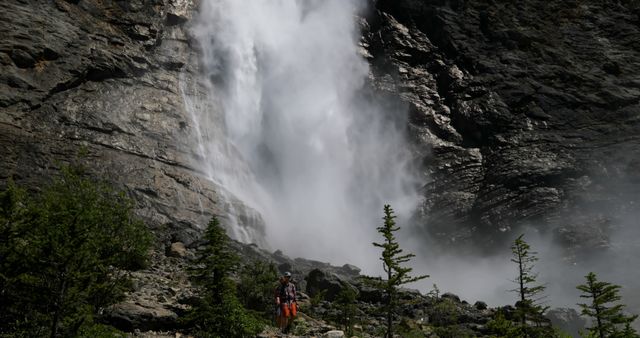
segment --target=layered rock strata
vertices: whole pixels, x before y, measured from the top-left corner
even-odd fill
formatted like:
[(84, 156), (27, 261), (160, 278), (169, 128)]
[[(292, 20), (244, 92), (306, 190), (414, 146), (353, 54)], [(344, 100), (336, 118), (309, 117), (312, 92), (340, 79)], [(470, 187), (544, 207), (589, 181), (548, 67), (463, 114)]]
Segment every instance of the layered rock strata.
[(637, 2), (561, 1), (544, 2), (382, 0), (375, 3), (377, 11), (368, 21), (362, 43), (371, 59), (374, 81), (380, 89), (398, 94), (407, 104), (410, 112), (410, 132), (418, 146), (417, 159), (423, 166), (426, 179), (423, 208), (418, 216), (426, 231), (446, 242), (476, 242), (490, 248), (503, 238), (512, 237), (511, 232), (529, 226), (551, 233), (566, 246), (589, 249), (607, 246), (609, 234), (623, 227), (633, 227), (631, 220), (637, 218), (636, 207), (640, 201), (640, 45), (640, 12)]

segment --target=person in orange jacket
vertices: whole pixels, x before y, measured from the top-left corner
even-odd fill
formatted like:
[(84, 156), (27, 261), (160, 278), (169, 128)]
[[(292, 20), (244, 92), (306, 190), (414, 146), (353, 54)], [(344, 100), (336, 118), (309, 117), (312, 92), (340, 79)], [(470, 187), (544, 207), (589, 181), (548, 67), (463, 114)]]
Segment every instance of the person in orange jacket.
[(283, 333), (287, 333), (290, 331), (292, 323), (297, 314), (297, 308), (296, 287), (291, 281), (291, 272), (285, 272), (281, 279), (280, 284), (276, 291), (276, 305), (278, 306), (277, 311), (279, 311), (279, 315), (276, 320), (276, 322)]

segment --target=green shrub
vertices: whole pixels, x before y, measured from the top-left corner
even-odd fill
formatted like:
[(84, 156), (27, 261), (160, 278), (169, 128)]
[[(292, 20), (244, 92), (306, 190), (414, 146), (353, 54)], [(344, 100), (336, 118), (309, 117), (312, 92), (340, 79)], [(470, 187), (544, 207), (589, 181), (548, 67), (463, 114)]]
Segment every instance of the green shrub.
[(476, 337), (473, 331), (456, 325), (449, 325), (451, 326), (435, 327), (433, 332), (440, 338), (471, 338)]
[(252, 311), (264, 319), (270, 319), (273, 317), (275, 304), (275, 290), (278, 285), (278, 273), (274, 264), (259, 261), (255, 261), (242, 267), (239, 274), (239, 282), (237, 288), (237, 294), (238, 298), (244, 307)]
[(338, 294), (334, 303), (334, 305), (338, 311), (338, 318), (333, 318), (335, 322), (339, 324), (344, 330), (346, 335), (350, 337), (354, 335), (353, 325), (357, 323), (356, 319), (358, 308), (356, 303), (357, 295), (357, 291), (349, 285), (344, 284), (341, 290)]
[(215, 216), (209, 224), (204, 236), (206, 244), (197, 250), (197, 265), (191, 270), (192, 278), (195, 284), (201, 287), (201, 296), (183, 321), (193, 332), (197, 337), (230, 338), (254, 337), (265, 326), (243, 307), (236, 295), (236, 286), (229, 276), (238, 270), (239, 258), (228, 245), (229, 239)]
[(0, 194), (0, 305), (0, 334), (19, 336), (76, 336), (82, 327), (90, 324), (102, 308), (121, 300), (130, 284), (125, 270), (137, 269), (145, 264), (151, 242), (151, 234), (142, 222), (133, 217), (131, 201), (121, 192), (114, 191), (108, 184), (87, 179), (80, 168), (63, 168), (61, 176), (55, 179), (40, 192), (31, 196), (10, 182), (8, 188)]
[(310, 305), (315, 308), (316, 307), (318, 307), (325, 299), (326, 294), (328, 290), (324, 289), (325, 290), (321, 290), (315, 294), (315, 295), (310, 298)]
[(297, 336), (307, 336), (309, 333), (310, 327), (308, 322), (304, 319), (300, 317), (297, 317), (293, 322), (293, 326), (292, 333)]
[(432, 331), (432, 327), (425, 330), (421, 325), (419, 325), (414, 321), (407, 318), (402, 318), (397, 326), (397, 332), (401, 337), (406, 338), (424, 338), (425, 336), (429, 336), (427, 333)]
[(506, 319), (502, 311), (498, 311), (494, 316), (492, 320), (487, 323), (487, 330), (493, 335), (490, 337), (507, 338), (515, 338), (523, 336), (522, 327), (518, 325), (513, 322)]
[(440, 298), (430, 311), (429, 316), (432, 323), (437, 326), (445, 326), (455, 324), (457, 324), (460, 313), (460, 311), (458, 307), (454, 301), (448, 298)]
[(123, 332), (118, 330), (110, 326), (101, 324), (93, 324), (82, 327), (79, 332), (78, 338), (125, 338), (128, 336)]

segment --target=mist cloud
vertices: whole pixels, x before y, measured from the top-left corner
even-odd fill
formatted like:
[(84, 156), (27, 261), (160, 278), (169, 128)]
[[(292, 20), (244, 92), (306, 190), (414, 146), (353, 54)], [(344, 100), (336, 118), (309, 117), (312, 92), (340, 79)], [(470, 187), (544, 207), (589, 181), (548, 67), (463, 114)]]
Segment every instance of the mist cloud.
[[(370, 66), (358, 53), (357, 44), (360, 34), (354, 15), (364, 7), (364, 1), (329, 0), (319, 1), (272, 0), (203, 0), (192, 30), (202, 52), (203, 74), (208, 91), (199, 97), (185, 98), (197, 128), (200, 149), (209, 177), (254, 209), (256, 213), (235, 219), (234, 236), (244, 242), (259, 241), (264, 234), (268, 245), (282, 250), (289, 255), (329, 261), (336, 264), (350, 263), (360, 266), (368, 274), (380, 274), (379, 251), (370, 244), (379, 237), (374, 228), (381, 224), (382, 204), (389, 203), (397, 210), (402, 227), (410, 227), (407, 221), (420, 200), (416, 189), (419, 182), (405, 138), (407, 121), (406, 107), (375, 96), (367, 87)], [(579, 299), (575, 287), (589, 271), (597, 272), (602, 279), (624, 285), (623, 294), (635, 309), (640, 308), (638, 292), (638, 270), (633, 268), (638, 251), (637, 213), (629, 212), (611, 238), (612, 251), (578, 261), (566, 258), (566, 250), (554, 240), (552, 233), (539, 233), (534, 226), (525, 230), (525, 239), (541, 254), (537, 267), (540, 282), (548, 285), (549, 306), (574, 306)], [(440, 252), (429, 247), (425, 238), (402, 238), (403, 245), (418, 255), (412, 263), (417, 272), (433, 276), (415, 286), (426, 292), (434, 282), (444, 291), (452, 291), (471, 301), (484, 300), (495, 306), (515, 303), (515, 296), (509, 292), (516, 270), (509, 261), (509, 244), (492, 257)], [(252, 230), (260, 217), (266, 222), (266, 234)]]

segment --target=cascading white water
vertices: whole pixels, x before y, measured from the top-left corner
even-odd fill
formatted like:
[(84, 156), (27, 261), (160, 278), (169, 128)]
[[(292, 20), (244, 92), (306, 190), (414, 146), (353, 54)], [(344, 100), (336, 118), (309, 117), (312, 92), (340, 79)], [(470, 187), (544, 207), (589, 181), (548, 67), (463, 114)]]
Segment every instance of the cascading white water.
[[(226, 201), (234, 237), (242, 241), (266, 243), (290, 255), (342, 263), (351, 263), (363, 268), (368, 275), (380, 273), (379, 251), (370, 244), (379, 239), (375, 229), (380, 224), (383, 204), (390, 203), (401, 216), (410, 214), (418, 200), (415, 188), (416, 179), (410, 170), (408, 148), (403, 136), (407, 121), (403, 109), (389, 110), (365, 98), (362, 90), (368, 78), (368, 64), (358, 53), (359, 32), (354, 15), (364, 1), (346, 0), (202, 0), (192, 32), (199, 42), (204, 72), (201, 81), (209, 92), (193, 95), (201, 90), (195, 79), (183, 79), (185, 101), (199, 143), (196, 150), (210, 179), (226, 190), (218, 192)], [(413, 262), (416, 274), (427, 273), (433, 276), (415, 286), (425, 291), (434, 283), (471, 301), (484, 300), (494, 305), (513, 303), (516, 298), (506, 290), (514, 288), (510, 281), (516, 271), (509, 263), (508, 246), (504, 255), (486, 258), (433, 254), (422, 237), (403, 242), (403, 247), (419, 255)], [(577, 276), (569, 280), (578, 281), (583, 271), (578, 269), (569, 270), (558, 258), (563, 254), (552, 247), (548, 238), (538, 237), (534, 233), (526, 235), (534, 248), (542, 248), (541, 282), (549, 281), (549, 276)], [(557, 304), (565, 306), (577, 298), (574, 285), (568, 286), (554, 280), (548, 291)], [(266, 234), (256, 227), (261, 217), (266, 223)], [(235, 205), (234, 198), (240, 199), (254, 210)], [(629, 299), (634, 299), (637, 289), (631, 289)], [(606, 259), (598, 265), (611, 265)]]
[(409, 156), (404, 136), (407, 115), (400, 111), (386, 111), (364, 98), (363, 89), (369, 73), (368, 64), (358, 53), (359, 30), (355, 14), (363, 4), (359, 1), (337, 0), (203, 0), (193, 30), (202, 50), (202, 60), (210, 86), (209, 100), (219, 100), (225, 121), (217, 121), (193, 104), (188, 106), (200, 131), (218, 131), (219, 134), (201, 138), (202, 155), (209, 164), (210, 177), (261, 214), (266, 223), (266, 240), (273, 247), (282, 249), (289, 255), (327, 260), (337, 263), (349, 262), (365, 267), (375, 264), (378, 252), (370, 243), (378, 239), (375, 228), (380, 225), (383, 204), (390, 203), (400, 216), (409, 214), (416, 206), (415, 181), (409, 167)]

